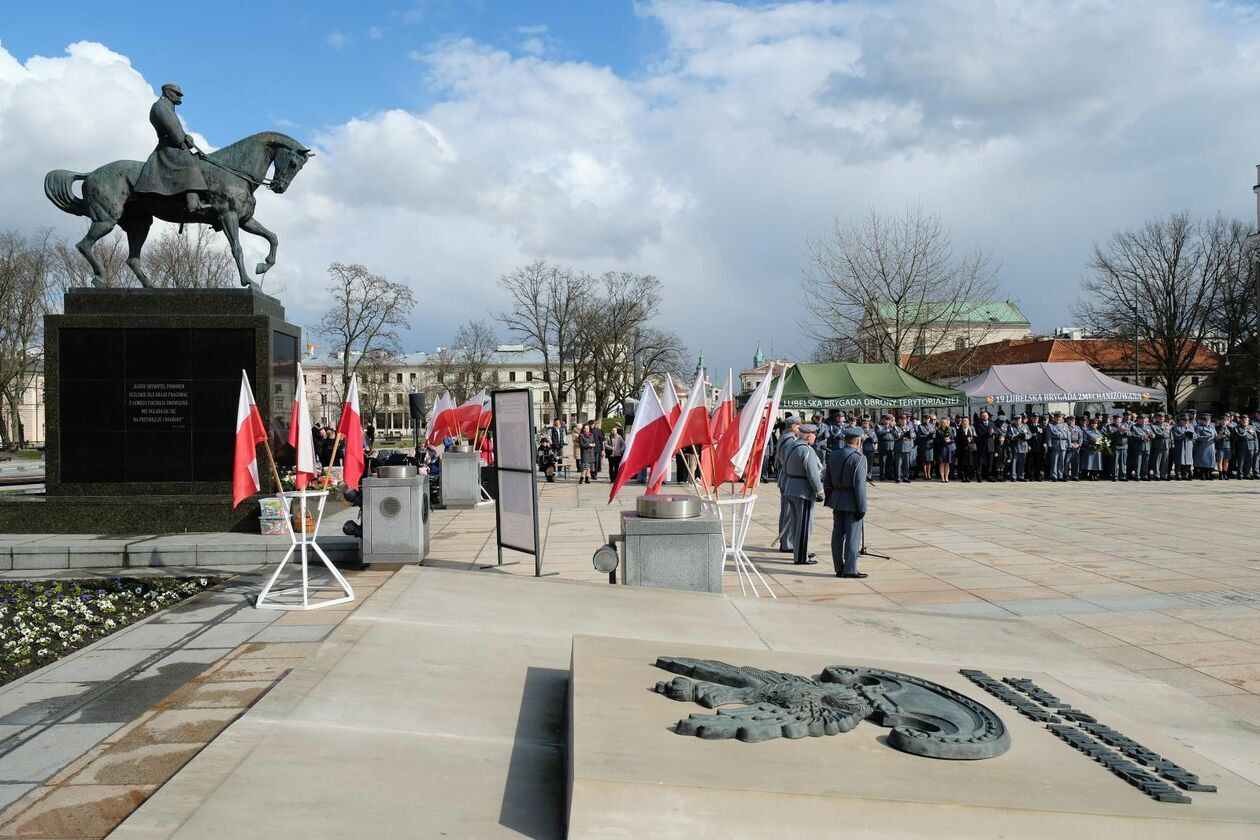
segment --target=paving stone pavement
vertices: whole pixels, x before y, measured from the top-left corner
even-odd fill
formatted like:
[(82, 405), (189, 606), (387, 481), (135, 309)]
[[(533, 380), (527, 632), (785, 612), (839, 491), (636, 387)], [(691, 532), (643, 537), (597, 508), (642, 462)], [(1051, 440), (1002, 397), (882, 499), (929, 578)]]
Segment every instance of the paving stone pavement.
[(311, 612), (284, 612), (254, 609), (250, 600), (262, 581), (260, 575), (244, 575), (130, 627), (0, 689), (0, 809), (0, 837), (55, 838), (103, 838), (216, 736), (318, 647), (318, 643), (394, 573), (388, 569), (344, 573), (356, 592), (356, 601)]
[[(830, 515), (820, 509), (812, 542), (820, 563), (800, 568), (770, 546), (777, 533), (779, 495), (775, 485), (761, 485), (746, 548), (777, 597), (818, 603), (1007, 618), (1038, 623), (1116, 663), (1204, 697), (1228, 715), (1260, 725), (1260, 558), (1254, 535), (1260, 519), (1260, 481), (1177, 483), (924, 483), (871, 485), (866, 531), (868, 547), (892, 559), (863, 557), (858, 567), (871, 575), (865, 580), (837, 579), (829, 563)], [(540, 519), (544, 573), (595, 585), (609, 584), (590, 564), (591, 553), (619, 524), (620, 510), (630, 507), (641, 488), (631, 485), (609, 506), (607, 481), (586, 485), (564, 480), (540, 485)], [(533, 575), (531, 556), (505, 554), (520, 563), (496, 567), (493, 507), (432, 513), (432, 546), (426, 564), (494, 574)], [(726, 592), (741, 596), (737, 578), (728, 570)]]

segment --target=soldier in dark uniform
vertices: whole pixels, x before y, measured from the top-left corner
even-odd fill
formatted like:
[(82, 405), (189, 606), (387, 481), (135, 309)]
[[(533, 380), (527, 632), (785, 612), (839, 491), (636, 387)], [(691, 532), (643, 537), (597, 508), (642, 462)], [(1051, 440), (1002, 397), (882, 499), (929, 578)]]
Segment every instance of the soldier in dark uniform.
[(1172, 458), (1177, 480), (1190, 480), (1192, 476), (1192, 470), (1194, 462), (1194, 431), (1190, 424), (1189, 415), (1184, 413), (1179, 416), (1177, 425), (1172, 432), (1173, 449)]
[(1251, 423), (1249, 416), (1244, 413), (1239, 416), (1232, 430), (1233, 438), (1233, 457), (1239, 479), (1245, 479), (1254, 480), (1257, 476), (1257, 463), (1258, 442), (1256, 426)]
[(977, 481), (994, 480), (993, 469), (996, 446), (996, 438), (997, 428), (987, 411), (982, 411), (979, 420), (975, 425), (976, 442), (978, 446), (976, 476)]
[(175, 107), (182, 103), (183, 93), (178, 85), (169, 83), (162, 86), (162, 95), (151, 108), (149, 118), (157, 134), (158, 144), (146, 161), (137, 180), (134, 191), (138, 193), (150, 193), (167, 196), (185, 195), (188, 214), (193, 215), (207, 208), (201, 196), (209, 189), (198, 158), (201, 154), (191, 136), (186, 133), (175, 111)]

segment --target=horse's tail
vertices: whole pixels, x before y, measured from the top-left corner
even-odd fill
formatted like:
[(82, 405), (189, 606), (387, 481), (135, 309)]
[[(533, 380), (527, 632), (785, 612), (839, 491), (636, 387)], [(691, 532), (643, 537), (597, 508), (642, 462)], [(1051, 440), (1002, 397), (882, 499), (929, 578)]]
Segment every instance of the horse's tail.
[(44, 190), (48, 199), (61, 210), (74, 215), (88, 216), (86, 201), (73, 193), (74, 182), (86, 179), (90, 173), (79, 173), (58, 169), (47, 173), (44, 180)]

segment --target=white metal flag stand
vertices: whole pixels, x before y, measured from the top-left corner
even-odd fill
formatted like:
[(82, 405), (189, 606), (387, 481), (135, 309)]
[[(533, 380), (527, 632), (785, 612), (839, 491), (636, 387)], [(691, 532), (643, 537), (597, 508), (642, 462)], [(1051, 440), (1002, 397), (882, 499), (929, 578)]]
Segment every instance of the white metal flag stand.
[(724, 559), (729, 560), (739, 580), (742, 595), (747, 596), (749, 589), (754, 597), (762, 597), (757, 585), (759, 581), (771, 598), (777, 597), (754, 563), (744, 551), (745, 540), (752, 520), (752, 511), (758, 496), (754, 494), (745, 497), (733, 496), (724, 498), (706, 497), (706, 501), (715, 505), (723, 525)]
[[(353, 601), (354, 595), (352, 588), (316, 542), (318, 528), (321, 523), (328, 492), (303, 490), (277, 494), (284, 506), (292, 543), (276, 570), (258, 595), (255, 606), (259, 609), (294, 610), (311, 610)], [(300, 549), (302, 578), (301, 586), (273, 590), (274, 585), (287, 564)], [(323, 563), (338, 586), (311, 586), (308, 564), (308, 551), (313, 551)], [(309, 534), (306, 528), (307, 506), (308, 500), (317, 500), (315, 526)], [(310, 598), (311, 592), (334, 591), (338, 588), (344, 593), (341, 597), (311, 602)], [(299, 500), (299, 514), (302, 530), (298, 533), (294, 526), (294, 515), (290, 508), (290, 501), (293, 497)], [(276, 596), (293, 594), (301, 592), (301, 603), (280, 601)]]

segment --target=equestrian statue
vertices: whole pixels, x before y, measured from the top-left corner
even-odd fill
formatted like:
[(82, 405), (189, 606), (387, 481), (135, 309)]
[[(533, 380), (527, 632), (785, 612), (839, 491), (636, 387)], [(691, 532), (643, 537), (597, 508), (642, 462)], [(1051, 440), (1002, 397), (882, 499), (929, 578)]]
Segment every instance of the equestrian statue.
[[(95, 287), (105, 287), (104, 267), (93, 251), (94, 244), (119, 225), (128, 236), (128, 265), (144, 287), (152, 287), (139, 258), (154, 218), (182, 225), (193, 223), (209, 224), (226, 235), (243, 286), (258, 289), (245, 268), (239, 234), (242, 230), (267, 239), (270, 250), (265, 260), (254, 269), (261, 276), (275, 264), (278, 238), (254, 218), (256, 188), (266, 185), (277, 194), (284, 193), (313, 152), (292, 138), (276, 132), (260, 132), (211, 153), (200, 152), (174, 112), (184, 96), (177, 84), (165, 84), (148, 117), (158, 135), (157, 146), (145, 162), (121, 160), (104, 165), (87, 174), (55, 169), (44, 176), (45, 195), (62, 211), (86, 217), (92, 222), (86, 235), (76, 246), (92, 267)], [(73, 183), (82, 181), (82, 198), (74, 194)]]

